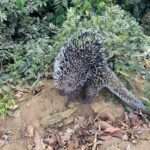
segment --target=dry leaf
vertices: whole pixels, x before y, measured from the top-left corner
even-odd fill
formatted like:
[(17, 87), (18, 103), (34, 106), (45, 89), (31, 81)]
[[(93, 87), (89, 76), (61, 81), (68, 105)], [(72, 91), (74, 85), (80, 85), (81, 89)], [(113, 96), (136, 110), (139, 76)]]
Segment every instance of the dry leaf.
[(17, 91), (17, 94), (16, 92), (15, 97), (19, 99), (20, 98), (22, 97), (24, 93), (21, 91)]
[(117, 132), (120, 132), (121, 131), (120, 128), (115, 127), (111, 126), (111, 127), (105, 129), (104, 132), (107, 133), (113, 134)]

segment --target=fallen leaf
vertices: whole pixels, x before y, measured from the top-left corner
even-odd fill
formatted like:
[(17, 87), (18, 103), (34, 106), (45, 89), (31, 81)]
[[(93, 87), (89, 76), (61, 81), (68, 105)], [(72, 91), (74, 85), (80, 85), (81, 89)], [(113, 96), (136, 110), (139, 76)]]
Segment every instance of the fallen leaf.
[(111, 128), (112, 126), (108, 123), (105, 121), (99, 121), (100, 125), (100, 127), (103, 131), (104, 130), (108, 128)]
[(18, 99), (22, 97), (24, 93), (22, 91), (18, 91), (15, 95), (16, 99), (17, 97)]
[(122, 131), (119, 129), (121, 128), (111, 126), (111, 127), (106, 128), (104, 131), (106, 133), (114, 134), (114, 133)]

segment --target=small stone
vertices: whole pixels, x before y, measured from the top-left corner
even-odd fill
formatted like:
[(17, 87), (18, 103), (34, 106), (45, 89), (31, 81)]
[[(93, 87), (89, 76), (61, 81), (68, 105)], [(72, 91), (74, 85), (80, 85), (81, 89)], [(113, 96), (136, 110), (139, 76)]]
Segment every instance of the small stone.
[(125, 133), (125, 136), (124, 134), (122, 138), (124, 141), (128, 141), (128, 137)]
[(132, 140), (133, 145), (134, 144), (137, 144), (137, 141), (136, 140)]

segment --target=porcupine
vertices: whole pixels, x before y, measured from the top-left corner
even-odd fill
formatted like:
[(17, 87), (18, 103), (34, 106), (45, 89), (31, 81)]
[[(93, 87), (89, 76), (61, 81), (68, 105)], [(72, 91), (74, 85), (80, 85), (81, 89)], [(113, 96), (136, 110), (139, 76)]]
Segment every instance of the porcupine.
[(135, 110), (140, 110), (144, 112), (147, 112), (145, 107), (141, 100), (140, 100), (133, 94), (129, 91), (127, 89), (112, 70), (107, 63), (108, 59), (106, 51), (103, 45), (103, 38), (101, 32), (93, 29), (85, 29), (79, 31), (74, 34), (64, 43), (55, 59), (54, 64), (54, 70), (53, 75), (55, 86), (69, 98), (67, 99), (72, 99), (77, 96), (79, 96), (84, 90), (84, 95), (82, 98), (86, 101), (91, 101), (98, 94), (101, 89), (106, 88), (115, 95), (119, 97), (122, 102), (130, 107)]

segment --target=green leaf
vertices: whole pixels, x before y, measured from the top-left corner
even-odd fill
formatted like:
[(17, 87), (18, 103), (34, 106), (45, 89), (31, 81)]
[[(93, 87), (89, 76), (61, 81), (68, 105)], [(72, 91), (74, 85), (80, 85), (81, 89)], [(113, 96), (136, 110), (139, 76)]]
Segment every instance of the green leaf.
[(26, 0), (16, 0), (16, 4), (19, 9), (22, 9), (25, 5)]

